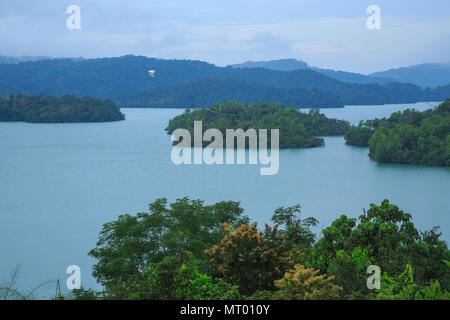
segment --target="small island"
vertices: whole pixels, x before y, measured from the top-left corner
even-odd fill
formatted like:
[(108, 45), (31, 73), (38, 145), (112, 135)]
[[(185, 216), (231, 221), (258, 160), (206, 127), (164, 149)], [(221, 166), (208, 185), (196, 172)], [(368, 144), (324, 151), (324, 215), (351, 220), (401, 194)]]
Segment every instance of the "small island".
[(256, 130), (263, 129), (279, 129), (279, 148), (301, 148), (318, 147), (324, 145), (324, 140), (315, 136), (344, 135), (351, 125), (346, 121), (333, 119), (329, 119), (317, 109), (312, 109), (307, 113), (300, 112), (298, 108), (292, 107), (286, 107), (282, 104), (278, 103), (242, 103), (235, 101), (228, 102), (214, 105), (209, 109), (197, 109), (193, 111), (186, 109), (185, 113), (170, 120), (166, 130), (169, 135), (177, 129), (182, 128), (187, 129), (193, 136), (194, 121), (202, 121), (203, 132), (211, 128), (217, 129), (224, 133), (228, 129), (241, 129), (245, 130), (252, 128)]
[(402, 112), (395, 112), (388, 118), (361, 121), (357, 126), (352, 126), (345, 135), (347, 145), (362, 146), (369, 147), (369, 156), (377, 162), (388, 163), (409, 164), (429, 166), (450, 166), (450, 98), (435, 108), (420, 112), (413, 109), (408, 109)]
[(56, 123), (79, 122), (104, 122), (125, 120), (125, 116), (116, 105), (116, 104), (109, 99), (105, 100), (88, 97), (81, 98), (71, 95), (65, 95), (60, 97), (36, 95), (30, 96), (19, 94), (11, 94), (0, 97), (0, 121), (23, 121), (31, 123)]

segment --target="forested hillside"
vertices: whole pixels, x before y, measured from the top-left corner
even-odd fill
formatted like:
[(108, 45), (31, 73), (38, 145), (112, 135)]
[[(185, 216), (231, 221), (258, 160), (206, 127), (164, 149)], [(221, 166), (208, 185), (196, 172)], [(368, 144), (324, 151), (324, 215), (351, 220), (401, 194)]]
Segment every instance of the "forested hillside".
[[(191, 81), (204, 79), (243, 80), (257, 84), (273, 85), (288, 88), (314, 89), (337, 96), (345, 104), (362, 104), (366, 105), (392, 103), (408, 103), (435, 100), (435, 91), (426, 91), (417, 86), (409, 84), (390, 84), (386, 85), (347, 83), (336, 80), (312, 70), (279, 71), (260, 68), (249, 68), (235, 69), (231, 67), (218, 67), (201, 61), (183, 60), (167, 60), (150, 58), (139, 56), (122, 56), (124, 57), (79, 60), (67, 59), (58, 59), (12, 64), (0, 64), (0, 81), (7, 85), (9, 92), (28, 94), (59, 95), (69, 94), (114, 99), (124, 95), (128, 95), (152, 88), (172, 86)], [(149, 77), (148, 70), (156, 70), (155, 77)], [(441, 88), (439, 94), (446, 90)], [(122, 98), (120, 103), (125, 103)]]
[(204, 80), (198, 80), (167, 87), (161, 87), (148, 89), (135, 93), (125, 95), (116, 99), (120, 107), (155, 108), (208, 108), (217, 103), (222, 103), (231, 100), (235, 100), (243, 102), (252, 102), (256, 101), (267, 102), (278, 102), (289, 106), (294, 105), (304, 108), (335, 108), (344, 106), (342, 100), (337, 96), (314, 89), (286, 88), (274, 85), (252, 83), (244, 80), (236, 80), (206, 79)]

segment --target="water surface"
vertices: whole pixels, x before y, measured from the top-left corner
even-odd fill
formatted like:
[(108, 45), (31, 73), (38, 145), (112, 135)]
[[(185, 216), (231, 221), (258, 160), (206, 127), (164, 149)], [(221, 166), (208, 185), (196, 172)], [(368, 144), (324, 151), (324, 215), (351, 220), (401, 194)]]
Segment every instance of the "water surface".
[[(319, 148), (280, 151), (280, 170), (275, 176), (261, 176), (256, 165), (186, 165), (176, 166), (170, 161), (171, 142), (164, 131), (169, 119), (184, 111), (179, 109), (122, 109), (127, 117), (126, 121), (107, 123), (50, 124), (0, 123), (0, 283), (5, 282), (11, 270), (17, 265), (22, 266), (17, 286), (25, 291), (44, 281), (60, 279), (64, 288), (67, 266), (74, 264), (81, 266), (83, 287), (97, 286), (91, 275), (91, 267), (95, 261), (86, 255), (94, 247), (103, 223), (113, 220), (120, 214), (144, 211), (149, 203), (160, 197), (166, 197), (171, 201), (184, 196), (202, 199), (209, 203), (225, 200), (240, 201), (248, 216), (261, 223), (268, 222), (276, 207), (301, 204), (303, 216), (315, 216), (325, 228), (342, 213), (355, 218), (372, 202), (379, 204), (385, 197), (412, 214), (416, 225), (423, 230), (439, 224), (447, 241), (450, 228), (449, 210), (450, 169), (376, 163), (367, 156), (368, 148), (345, 146), (343, 137), (325, 137), (325, 147)], [(355, 106), (338, 109), (322, 109), (326, 115), (356, 123), (360, 120), (382, 117), (411, 106), (419, 110), (429, 109), (429, 104), (421, 103), (413, 105)], [(39, 292), (45, 297), (54, 292), (56, 284), (52, 283)]]

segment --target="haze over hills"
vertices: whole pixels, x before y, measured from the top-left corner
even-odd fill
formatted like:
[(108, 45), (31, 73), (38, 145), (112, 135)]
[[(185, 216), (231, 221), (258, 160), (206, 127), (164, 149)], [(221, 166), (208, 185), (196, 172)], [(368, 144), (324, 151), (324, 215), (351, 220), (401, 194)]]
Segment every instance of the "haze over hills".
[(0, 64), (14, 64), (22, 62), (37, 61), (42, 60), (46, 60), (53, 59), (53, 58), (45, 56), (6, 56), (0, 55)]
[(396, 81), (392, 79), (386, 77), (368, 76), (362, 74), (350, 72), (334, 70), (330, 69), (323, 69), (314, 67), (310, 67), (310, 69), (330, 77), (344, 82), (355, 83), (368, 84), (375, 83), (379, 84), (384, 85), (395, 82), (402, 82), (400, 81)]
[[(8, 56), (0, 55), (0, 64), (15, 64), (23, 62), (28, 62), (46, 60), (59, 59), (57, 58), (46, 56)], [(85, 59), (81, 57), (73, 58), (71, 57), (66, 59), (79, 60)]]
[[(434, 90), (425, 90), (413, 84), (392, 83), (384, 85), (373, 83), (353, 83), (341, 81), (311, 69), (302, 69), (290, 71), (281, 71), (263, 68), (247, 68), (219, 67), (206, 62), (190, 60), (168, 60), (129, 55), (120, 57), (91, 59), (58, 59), (23, 62), (15, 64), (0, 64), (0, 92), (8, 92), (29, 94), (60, 95), (70, 94), (100, 98), (110, 98), (120, 102), (121, 106), (132, 105), (137, 101), (145, 105), (152, 105), (161, 100), (162, 94), (166, 95), (164, 105), (169, 106), (166, 101), (172, 101), (174, 107), (190, 101), (200, 101), (195, 99), (183, 100), (190, 95), (199, 95), (219, 100), (229, 96), (250, 96), (260, 101), (269, 100), (277, 103), (281, 93), (291, 97), (285, 103), (298, 94), (289, 89), (295, 89), (305, 95), (302, 99), (311, 103), (300, 107), (356, 105), (366, 105), (396, 103), (412, 103), (420, 101), (438, 101), (450, 96), (449, 88), (445, 87)], [(246, 85), (236, 91), (236, 80), (245, 81)], [(150, 77), (147, 70), (156, 70), (155, 77)], [(212, 83), (205, 85), (207, 79)], [(224, 81), (231, 81), (226, 86)], [(263, 86), (256, 90), (258, 84)], [(128, 104), (124, 97), (130, 100)], [(153, 91), (157, 87), (160, 91)], [(192, 81), (198, 82), (186, 84)]]
[(278, 59), (280, 60), (258, 61), (248, 61), (244, 63), (240, 64), (236, 64), (230, 65), (234, 68), (264, 68), (273, 70), (286, 71), (292, 71), (297, 70), (308, 69), (316, 71), (327, 76), (341, 81), (355, 83), (373, 83), (386, 84), (396, 82), (395, 80), (383, 77), (370, 77), (357, 73), (327, 69), (318, 68), (309, 66), (306, 62), (293, 59)]
[(240, 64), (236, 64), (230, 65), (234, 68), (263, 68), (282, 71), (290, 71), (302, 69), (308, 69), (309, 67), (306, 62), (295, 59), (277, 59), (279, 60), (259, 61), (247, 61)]
[(393, 79), (398, 82), (409, 82), (424, 87), (435, 88), (441, 86), (445, 86), (450, 84), (450, 63), (428, 63), (393, 69), (390, 69), (385, 71), (373, 73), (368, 76), (373, 77), (387, 77)]
[(302, 69), (310, 69), (341, 81), (355, 83), (369, 83), (388, 84), (393, 82), (410, 83), (423, 87), (436, 88), (440, 86), (445, 86), (450, 84), (450, 63), (434, 63), (414, 65), (407, 67), (397, 68), (365, 75), (357, 73), (329, 69), (325, 69), (309, 66), (306, 62), (293, 59), (278, 59), (280, 60), (260, 61), (247, 61), (246, 63), (230, 65), (234, 68), (263, 68), (284, 71), (290, 71)]

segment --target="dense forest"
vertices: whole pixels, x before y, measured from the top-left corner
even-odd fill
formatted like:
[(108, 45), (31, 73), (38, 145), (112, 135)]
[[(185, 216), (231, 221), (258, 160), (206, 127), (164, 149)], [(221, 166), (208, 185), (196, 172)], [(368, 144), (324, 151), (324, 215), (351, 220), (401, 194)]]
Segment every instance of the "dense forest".
[(234, 80), (206, 79), (204, 80), (198, 80), (167, 87), (161, 87), (149, 89), (140, 92), (122, 96), (117, 99), (119, 107), (156, 108), (208, 108), (216, 103), (221, 103), (233, 100), (244, 102), (251, 102), (258, 101), (282, 103), (286, 105), (290, 105), (294, 104), (303, 108), (331, 108), (344, 107), (344, 105), (339, 97), (313, 89), (286, 88), (278, 86), (265, 84), (258, 84), (242, 80)]
[(357, 126), (352, 126), (345, 135), (346, 144), (352, 145), (369, 147), (369, 156), (373, 159), (379, 162), (391, 163), (414, 164), (430, 166), (450, 166), (450, 99), (448, 99), (436, 108), (421, 112), (409, 109), (402, 112), (395, 112), (388, 118), (361, 121)]
[[(117, 220), (104, 224), (95, 248), (88, 254), (97, 260), (93, 268), (93, 275), (103, 287), (102, 292), (86, 289), (75, 290), (66, 298), (79, 299), (276, 299), (284, 300), (335, 299), (450, 299), (450, 252), (437, 227), (427, 231), (419, 231), (412, 222), (412, 216), (387, 200), (378, 205), (373, 204), (356, 219), (342, 215), (321, 231), (320, 238), (311, 230), (319, 224), (316, 218), (303, 218), (299, 205), (277, 208), (272, 217), (273, 226), (260, 228), (256, 222), (251, 223), (238, 202), (224, 201), (209, 205), (200, 200), (179, 199), (170, 204), (163, 197), (150, 204), (148, 212), (119, 216)], [(368, 267), (374, 265), (380, 268), (380, 288), (368, 288)]]
[(261, 103), (257, 104), (251, 103), (246, 104), (234, 101), (230, 101), (222, 104), (217, 104), (208, 109), (199, 109), (192, 111), (188, 109), (182, 114), (170, 120), (166, 131), (170, 134), (175, 130), (181, 128), (188, 129), (193, 136), (194, 121), (202, 121), (202, 126), (204, 131), (210, 128), (215, 128), (219, 130), (224, 134), (227, 129), (241, 129), (245, 130), (252, 128), (256, 130), (263, 129), (280, 129), (279, 148), (297, 148), (316, 147), (324, 144), (323, 139), (314, 136), (337, 135), (343, 135), (349, 127), (348, 122), (334, 119), (329, 119), (320, 113), (318, 109), (312, 109), (308, 113), (304, 113), (293, 107), (287, 108), (283, 104), (267, 103)]
[(124, 120), (125, 116), (120, 111), (118, 107), (110, 100), (104, 100), (87, 97), (79, 98), (75, 96), (67, 95), (59, 97), (47, 97), (39, 95), (34, 96), (16, 95), (7, 95), (0, 98), (0, 121), (21, 121), (37, 123), (84, 122), (100, 122)]
[[(60, 96), (66, 94), (72, 94), (78, 96), (89, 96), (99, 98), (119, 99), (122, 105), (128, 105), (122, 96), (130, 97), (130, 106), (141, 96), (143, 91), (159, 87), (169, 87), (192, 81), (210, 79), (233, 80), (241, 80), (256, 84), (282, 87), (286, 89), (318, 90), (324, 95), (333, 95), (338, 97), (343, 104), (364, 105), (394, 103), (412, 103), (420, 101), (439, 101), (450, 96), (450, 87), (444, 87), (433, 90), (423, 89), (417, 85), (396, 83), (382, 85), (374, 83), (366, 84), (342, 82), (310, 69), (287, 71), (281, 71), (262, 68), (247, 68), (219, 67), (205, 62), (188, 60), (169, 60), (150, 58), (139, 56), (125, 56), (114, 58), (88, 59), (59, 59), (24, 62), (13, 64), (0, 64), (0, 71), (1, 79), (8, 87), (10, 93), (37, 94)], [(151, 78), (148, 74), (148, 70), (156, 70), (156, 76)], [(317, 92), (304, 91), (311, 93), (313, 97), (317, 97)], [(257, 97), (256, 101), (263, 101), (265, 97)], [(276, 101), (275, 97), (270, 97), (269, 101)], [(137, 98), (133, 97), (134, 92), (138, 94)]]

